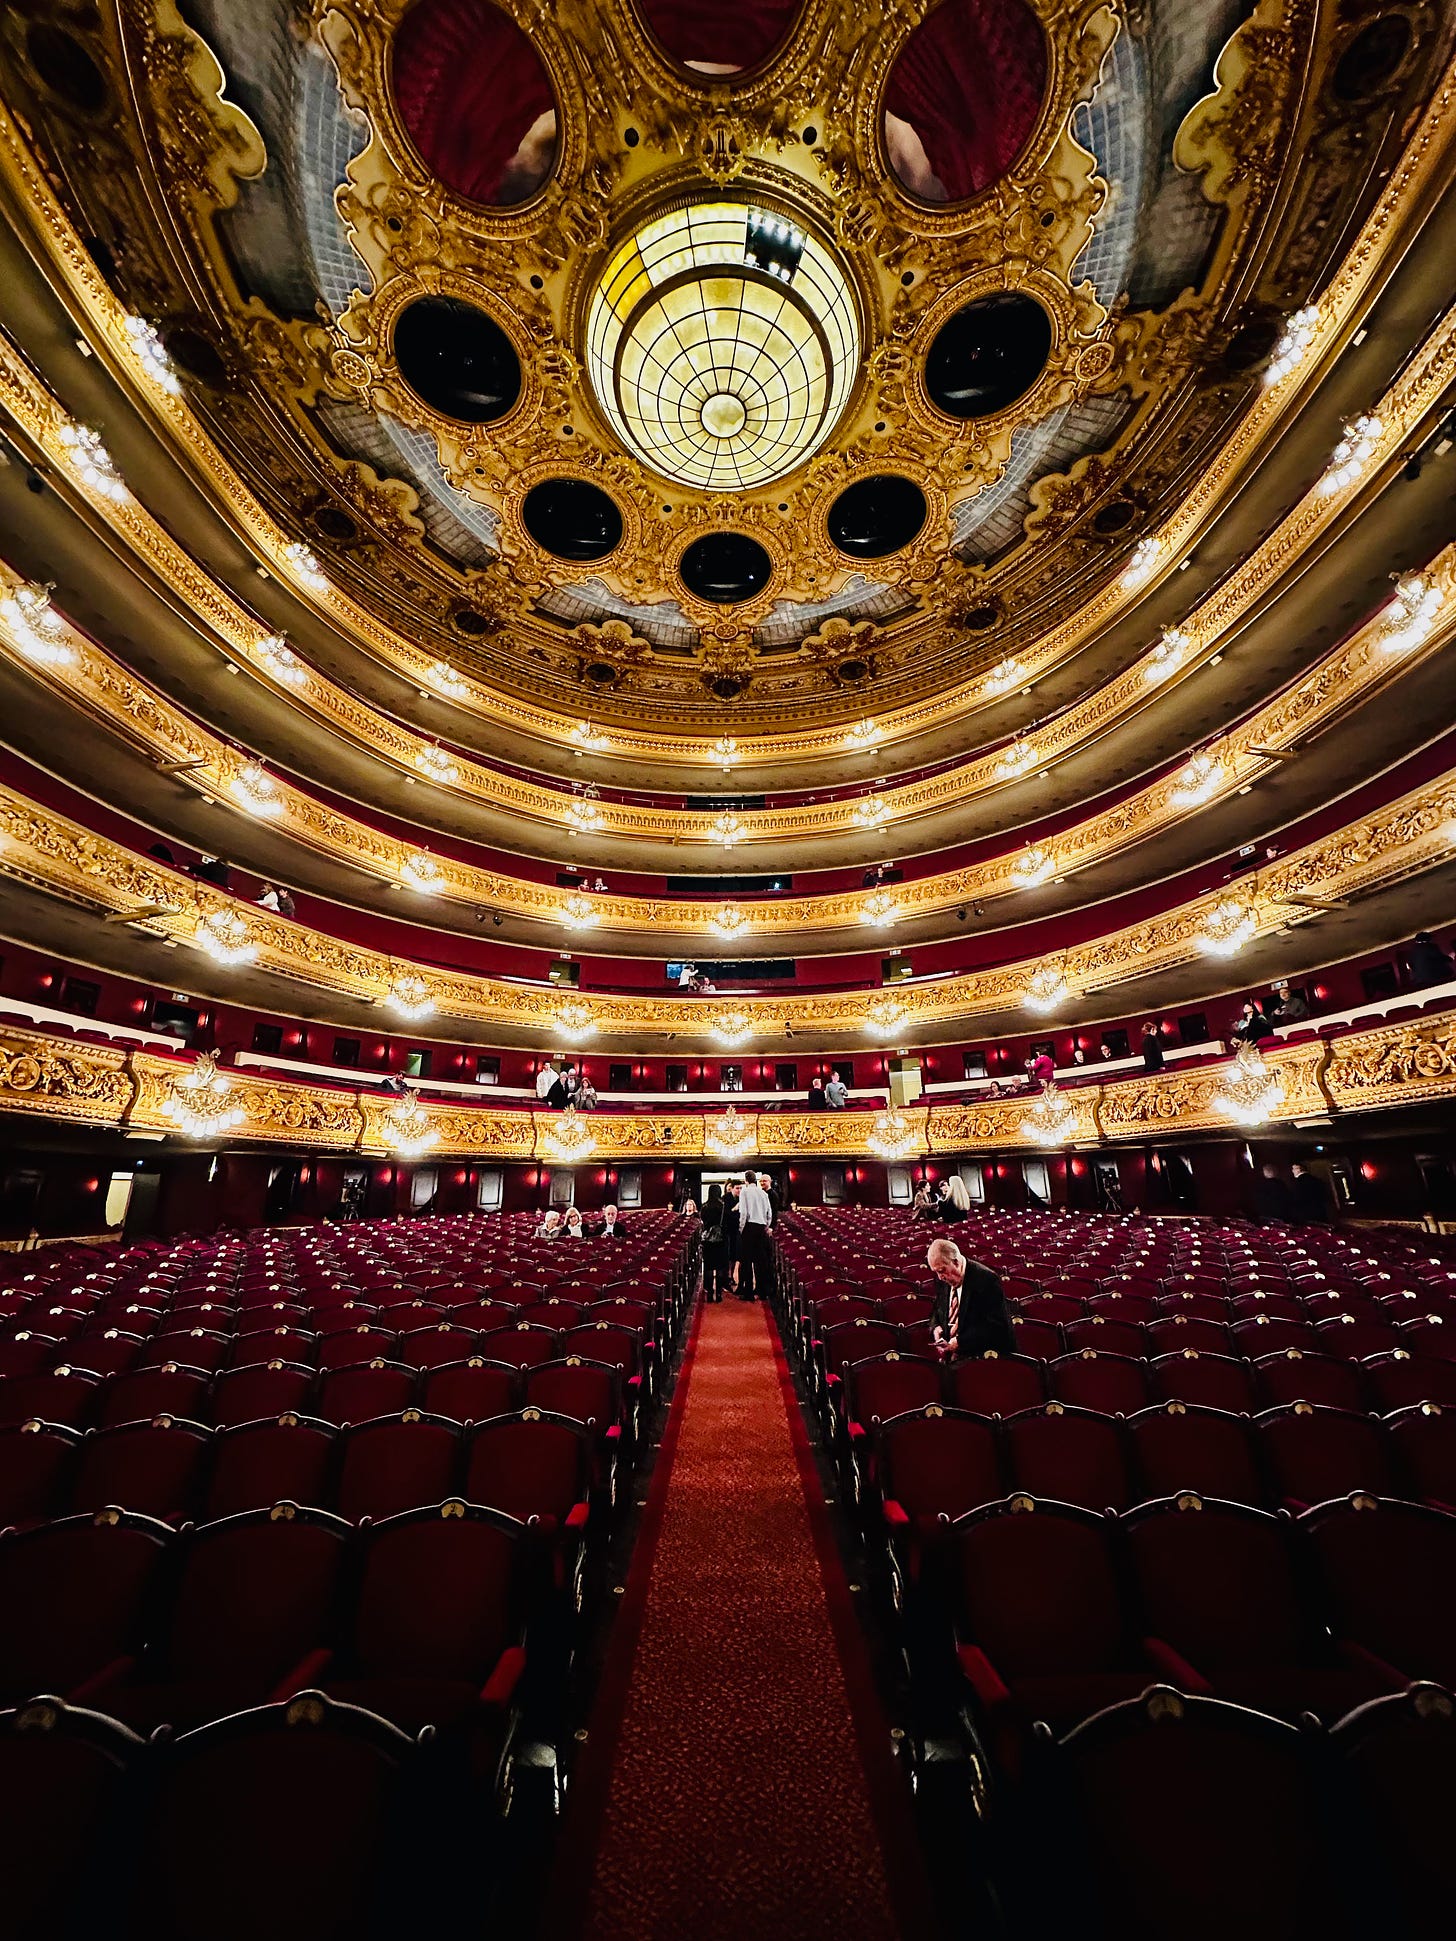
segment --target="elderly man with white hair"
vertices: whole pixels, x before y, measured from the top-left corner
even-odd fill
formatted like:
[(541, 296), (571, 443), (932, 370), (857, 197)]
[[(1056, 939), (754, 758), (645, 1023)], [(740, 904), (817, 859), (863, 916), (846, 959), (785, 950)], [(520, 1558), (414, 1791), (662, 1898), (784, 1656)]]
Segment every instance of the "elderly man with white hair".
[(1015, 1347), (1012, 1319), (999, 1275), (982, 1263), (966, 1259), (954, 1241), (939, 1237), (928, 1246), (927, 1263), (938, 1283), (931, 1320), (933, 1349), (940, 1358), (959, 1360), (988, 1353), (1013, 1354)]

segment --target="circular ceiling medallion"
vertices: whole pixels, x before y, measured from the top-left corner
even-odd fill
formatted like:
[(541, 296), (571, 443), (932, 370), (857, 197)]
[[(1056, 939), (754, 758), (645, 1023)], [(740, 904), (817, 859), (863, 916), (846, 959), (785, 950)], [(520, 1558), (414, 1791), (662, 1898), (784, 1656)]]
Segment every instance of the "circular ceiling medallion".
[(531, 488), (523, 502), (521, 516), (528, 533), (542, 549), (560, 559), (578, 562), (598, 561), (615, 551), (624, 533), (621, 512), (609, 495), (589, 481), (565, 477), (545, 480)]
[(854, 558), (877, 559), (899, 550), (913, 540), (925, 524), (928, 506), (923, 492), (913, 481), (896, 475), (875, 475), (853, 483), (838, 497), (829, 511), (827, 526), (830, 539), (839, 551)]
[(858, 318), (844, 272), (817, 239), (794, 222), (748, 203), (711, 202), (678, 209), (644, 224), (610, 256), (591, 300), (587, 320), (587, 367), (596, 398), (623, 443), (663, 477), (708, 491), (741, 491), (778, 479), (807, 459), (833, 430), (847, 400), (861, 358)]
[(485, 312), (455, 298), (429, 296), (415, 299), (402, 310), (393, 328), (393, 350), (402, 378), (423, 402), (443, 415), (471, 424), (491, 423), (505, 415), (516, 402), (521, 386), (521, 370), (515, 350), (503, 329)]
[(994, 415), (1024, 396), (1037, 381), (1051, 351), (1052, 321), (1039, 302), (1026, 294), (1007, 291), (972, 301), (954, 313), (937, 332), (927, 355), (924, 379), (929, 398), (940, 410), (957, 419), (968, 420)]
[(707, 534), (689, 544), (679, 562), (680, 579), (691, 594), (712, 604), (729, 605), (751, 598), (766, 588), (772, 573), (772, 561), (766, 550), (756, 541), (741, 533), (724, 532)]

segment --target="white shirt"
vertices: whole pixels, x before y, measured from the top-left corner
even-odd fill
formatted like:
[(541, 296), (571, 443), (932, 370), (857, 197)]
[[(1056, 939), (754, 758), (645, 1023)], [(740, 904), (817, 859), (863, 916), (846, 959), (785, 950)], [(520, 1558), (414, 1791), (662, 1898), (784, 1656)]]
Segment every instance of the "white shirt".
[(536, 1080), (536, 1094), (539, 1100), (544, 1101), (552, 1087), (557, 1081), (558, 1073), (548, 1064), (538, 1074)]
[(772, 1204), (767, 1193), (759, 1185), (745, 1183), (741, 1189), (738, 1203), (741, 1228), (757, 1223), (767, 1229), (772, 1225)]

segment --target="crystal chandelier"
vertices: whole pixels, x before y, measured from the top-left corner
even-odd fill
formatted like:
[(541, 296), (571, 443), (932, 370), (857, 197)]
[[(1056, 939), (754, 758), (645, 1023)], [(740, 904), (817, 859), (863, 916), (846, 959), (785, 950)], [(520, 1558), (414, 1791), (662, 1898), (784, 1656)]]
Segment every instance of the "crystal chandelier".
[(67, 460), (82, 482), (99, 496), (113, 502), (120, 502), (128, 496), (128, 489), (99, 434), (90, 425), (68, 424), (60, 429), (59, 441), (65, 451)]
[(1302, 363), (1313, 342), (1319, 320), (1318, 306), (1308, 305), (1294, 312), (1287, 319), (1263, 378), (1264, 388), (1272, 388), (1278, 385)]
[(1037, 1013), (1050, 1012), (1069, 997), (1069, 988), (1063, 968), (1046, 963), (1034, 971), (1028, 979), (1024, 997), (1026, 1007)]
[(590, 1127), (573, 1106), (569, 1106), (544, 1134), (544, 1143), (550, 1156), (568, 1162), (580, 1161), (589, 1156), (595, 1148), (596, 1140)]
[(726, 1010), (716, 1014), (711, 1022), (711, 1031), (720, 1042), (730, 1048), (738, 1048), (753, 1034), (754, 1026), (751, 1016), (740, 1010)]
[(738, 745), (735, 738), (728, 736), (721, 736), (712, 744), (710, 752), (713, 761), (726, 771), (732, 768), (737, 756)]
[(1035, 846), (1027, 850), (1013, 867), (1011, 873), (1013, 882), (1019, 887), (1030, 888), (1038, 886), (1049, 879), (1054, 872), (1056, 866), (1054, 856), (1045, 847)]
[(1169, 677), (1185, 660), (1192, 645), (1191, 636), (1183, 629), (1169, 628), (1164, 630), (1158, 644), (1152, 651), (1145, 665), (1144, 676), (1149, 683), (1158, 683)]
[(1040, 1095), (1034, 1100), (1021, 1120), (1020, 1129), (1023, 1135), (1039, 1145), (1049, 1147), (1064, 1144), (1072, 1137), (1076, 1129), (1076, 1113), (1071, 1101), (1059, 1088), (1053, 1079), (1043, 1083)]
[(891, 813), (887, 804), (878, 795), (871, 795), (856, 804), (852, 813), (852, 819), (855, 826), (862, 829), (871, 830), (881, 827), (888, 819)]
[(880, 739), (880, 730), (875, 723), (867, 719), (861, 719), (846, 732), (845, 739), (852, 747), (867, 748), (875, 744)]
[(238, 800), (249, 812), (262, 817), (276, 817), (283, 810), (283, 801), (274, 780), (256, 759), (248, 759), (232, 777), (231, 787)]
[(595, 1017), (590, 1008), (584, 1003), (577, 1001), (570, 1001), (560, 1004), (554, 1015), (554, 1022), (557, 1032), (569, 1042), (579, 1042), (593, 1035), (597, 1028)]
[(182, 388), (179, 379), (157, 331), (149, 321), (139, 316), (129, 315), (125, 320), (124, 327), (134, 352), (152, 382), (167, 395), (180, 396)]
[(387, 1000), (390, 1006), (408, 1020), (418, 1020), (430, 1015), (437, 1009), (428, 982), (419, 973), (401, 973), (392, 979)]
[(1366, 468), (1378, 449), (1385, 430), (1382, 419), (1366, 413), (1348, 423), (1331, 456), (1328, 467), (1320, 482), (1319, 489), (1324, 496), (1332, 496), (1353, 483)]
[(608, 736), (596, 730), (589, 721), (578, 721), (568, 733), (567, 738), (580, 749), (593, 752), (605, 750), (610, 744)]
[(1022, 664), (1014, 658), (1003, 658), (986, 678), (983, 684), (984, 690), (988, 695), (998, 696), (1008, 692), (1024, 681)]
[(1038, 755), (1035, 746), (1023, 740), (1017, 740), (1006, 749), (996, 763), (995, 770), (997, 776), (1008, 779), (1021, 776), (1037, 763)]
[(752, 1151), (756, 1144), (756, 1130), (751, 1122), (732, 1105), (707, 1125), (705, 1133), (705, 1147), (713, 1156), (730, 1161), (740, 1159)]
[(237, 911), (225, 907), (208, 912), (202, 919), (195, 934), (195, 942), (217, 962), (231, 967), (254, 962), (258, 953), (256, 944), (248, 925)]
[(257, 644), (256, 651), (257, 657), (267, 671), (279, 682), (296, 687), (304, 685), (308, 678), (308, 670), (280, 633), (264, 637)]
[(877, 1114), (866, 1140), (867, 1148), (876, 1155), (890, 1161), (903, 1159), (919, 1149), (920, 1139), (914, 1125), (904, 1112), (894, 1106), (888, 1106)]
[(1223, 763), (1206, 751), (1200, 751), (1194, 755), (1176, 777), (1171, 794), (1173, 803), (1181, 807), (1199, 807), (1217, 792), (1224, 775)]
[(748, 920), (743, 911), (736, 906), (724, 905), (715, 910), (709, 918), (710, 927), (718, 934), (727, 939), (735, 938), (748, 927)]
[(232, 1082), (217, 1067), (216, 1051), (200, 1054), (190, 1071), (171, 1082), (161, 1110), (183, 1133), (195, 1138), (220, 1135), (244, 1123), (248, 1116), (246, 1110), (232, 1097)]
[(426, 744), (417, 751), (415, 758), (416, 766), (433, 781), (440, 784), (452, 784), (458, 779), (458, 766), (438, 744)]
[(437, 658), (429, 668), (426, 678), (436, 692), (450, 699), (462, 699), (469, 694), (469, 685), (450, 664)]
[(596, 926), (599, 917), (590, 898), (578, 892), (571, 895), (565, 900), (561, 911), (562, 921), (573, 930), (581, 930)]
[(401, 1157), (412, 1158), (420, 1156), (434, 1147), (439, 1137), (417, 1091), (407, 1087), (385, 1110), (381, 1122), (385, 1145)]
[(407, 887), (426, 894), (438, 893), (443, 887), (444, 881), (443, 874), (436, 860), (424, 852), (412, 852), (401, 866), (401, 876)]
[(1393, 598), (1381, 616), (1381, 645), (1387, 653), (1403, 652), (1421, 644), (1428, 638), (1443, 602), (1441, 590), (1424, 575), (1410, 575), (1398, 580)]
[(873, 1001), (867, 1006), (865, 1020), (867, 1027), (878, 1036), (888, 1039), (896, 1035), (909, 1015), (907, 1006), (899, 1000), (891, 997), (883, 997)]
[(41, 665), (57, 668), (72, 664), (76, 658), (72, 649), (60, 636), (63, 623), (51, 604), (49, 587), (35, 583), (22, 583), (0, 601), (0, 610), (17, 644), (29, 659)]
[(736, 815), (723, 811), (708, 825), (707, 836), (724, 847), (731, 848), (748, 835), (747, 825)]
[(1239, 1046), (1233, 1067), (1220, 1077), (1210, 1100), (1215, 1109), (1242, 1126), (1251, 1128), (1265, 1123), (1285, 1097), (1283, 1081), (1268, 1066), (1255, 1046), (1245, 1044)]
[(892, 925), (899, 913), (899, 905), (894, 896), (883, 890), (877, 890), (865, 897), (860, 905), (862, 922), (873, 927), (884, 928)]
[(289, 541), (282, 547), (282, 558), (300, 582), (314, 591), (324, 592), (329, 590), (329, 582), (316, 555), (307, 545), (299, 541)]
[(1156, 538), (1149, 536), (1141, 539), (1135, 545), (1121, 576), (1121, 584), (1126, 589), (1131, 590), (1143, 584), (1155, 570), (1161, 553), (1161, 546)]
[(1225, 957), (1235, 955), (1257, 932), (1257, 915), (1250, 906), (1235, 899), (1228, 898), (1220, 901), (1202, 919), (1197, 938), (1199, 949), (1208, 955)]

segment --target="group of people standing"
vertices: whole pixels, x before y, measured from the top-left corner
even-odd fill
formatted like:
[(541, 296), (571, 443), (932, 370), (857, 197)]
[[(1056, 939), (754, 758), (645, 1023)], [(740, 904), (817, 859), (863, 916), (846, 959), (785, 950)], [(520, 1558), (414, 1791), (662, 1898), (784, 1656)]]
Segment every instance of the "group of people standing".
[(598, 1104), (598, 1095), (590, 1079), (574, 1062), (561, 1065), (554, 1054), (538, 1073), (535, 1081), (537, 1100), (554, 1111), (573, 1107), (580, 1110), (589, 1110)]
[(747, 1170), (740, 1181), (729, 1181), (726, 1190), (717, 1182), (710, 1186), (701, 1211), (703, 1286), (705, 1301), (720, 1302), (729, 1289), (745, 1302), (771, 1296), (774, 1283), (772, 1228), (783, 1204), (770, 1176)]
[(957, 1172), (940, 1181), (934, 1187), (924, 1179), (917, 1188), (912, 1200), (912, 1218), (951, 1224), (960, 1222), (968, 1216), (971, 1206), (969, 1191), (963, 1178)]

